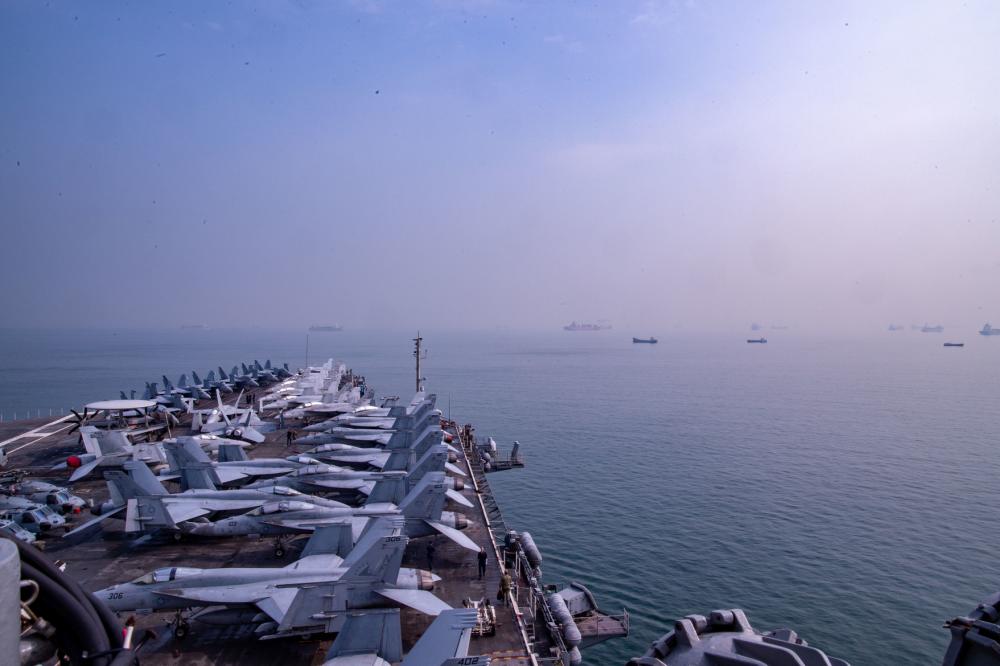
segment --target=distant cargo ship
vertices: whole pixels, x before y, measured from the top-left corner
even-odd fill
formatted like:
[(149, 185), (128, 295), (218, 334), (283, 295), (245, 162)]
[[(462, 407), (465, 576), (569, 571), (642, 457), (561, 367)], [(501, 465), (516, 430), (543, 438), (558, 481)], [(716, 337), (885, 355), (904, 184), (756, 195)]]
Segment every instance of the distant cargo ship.
[(905, 328), (902, 326), (898, 325), (890, 324), (888, 330), (891, 331), (897, 331), (902, 330)]
[(639, 338), (633, 337), (632, 340), (633, 343), (657, 344), (658, 340), (654, 337), (644, 338)]
[(940, 325), (932, 326), (925, 324), (920, 330), (924, 333), (939, 333), (943, 332), (944, 328)]
[(570, 324), (563, 327), (564, 330), (569, 331), (594, 331), (607, 330), (612, 329), (610, 325), (583, 323), (578, 323), (574, 321)]
[(763, 344), (767, 343), (767, 339), (764, 337), (760, 337), (762, 338), (754, 339), (747, 339), (746, 343), (754, 343)]
[(943, 346), (946, 347), (964, 347), (964, 343), (954, 342), (945, 342)]
[(309, 327), (309, 332), (339, 332), (343, 330), (343, 327), (339, 325), (314, 325)]
[(980, 331), (979, 330), (980, 335), (987, 336), (1000, 335), (1000, 329), (996, 329), (992, 328), (990, 324), (986, 323)]

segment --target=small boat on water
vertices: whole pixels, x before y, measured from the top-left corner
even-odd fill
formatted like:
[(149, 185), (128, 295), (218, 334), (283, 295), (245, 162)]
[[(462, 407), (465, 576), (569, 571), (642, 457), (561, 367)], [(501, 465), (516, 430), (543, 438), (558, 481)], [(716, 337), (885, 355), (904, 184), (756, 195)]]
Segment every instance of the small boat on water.
[(942, 345), (945, 347), (964, 347), (964, 343), (958, 342), (946, 342)]
[(763, 344), (767, 343), (767, 339), (764, 337), (760, 337), (762, 338), (754, 339), (747, 339), (746, 343), (754, 343)]
[(657, 344), (658, 340), (654, 337), (644, 338), (639, 338), (633, 337), (632, 340), (633, 344), (641, 343), (650, 344)]

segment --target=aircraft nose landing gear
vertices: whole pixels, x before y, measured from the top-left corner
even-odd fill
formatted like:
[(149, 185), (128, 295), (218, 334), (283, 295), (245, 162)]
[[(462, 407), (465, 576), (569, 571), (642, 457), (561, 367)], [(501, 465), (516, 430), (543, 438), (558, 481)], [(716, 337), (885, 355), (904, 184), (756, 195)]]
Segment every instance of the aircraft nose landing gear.
[(172, 623), (171, 624), (173, 637), (179, 640), (188, 635), (190, 627), (183, 615), (182, 611), (178, 610)]

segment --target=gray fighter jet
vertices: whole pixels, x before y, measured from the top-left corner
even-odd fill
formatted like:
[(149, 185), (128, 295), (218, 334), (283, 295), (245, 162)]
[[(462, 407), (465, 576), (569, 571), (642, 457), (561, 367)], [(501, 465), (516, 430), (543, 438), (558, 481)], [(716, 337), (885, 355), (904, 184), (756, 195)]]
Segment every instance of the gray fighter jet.
[[(442, 444), (427, 450), (416, 463), (411, 463), (415, 453), (409, 449), (393, 449), (385, 468), (398, 471), (364, 472), (325, 464), (307, 465), (286, 475), (249, 484), (245, 488), (262, 488), (279, 485), (293, 488), (302, 492), (319, 494), (332, 493), (337, 496), (352, 495), (366, 497), (370, 495), (378, 479), (405, 477), (408, 486), (400, 488), (404, 493), (430, 472), (444, 472), (448, 461), (448, 449)], [(474, 505), (459, 492), (464, 489), (464, 480), (446, 477), (447, 497), (459, 504), (470, 508)], [(403, 499), (400, 495), (391, 501), (397, 502)]]
[(218, 447), (219, 461), (213, 462), (199, 444), (198, 437), (181, 437), (166, 441), (162, 444), (169, 463), (169, 479), (181, 473), (182, 468), (198, 465), (211, 468), (216, 476), (216, 485), (227, 485), (236, 482), (244, 482), (259, 477), (269, 477), (283, 475), (306, 466), (320, 464), (319, 460), (306, 455), (295, 455), (284, 458), (248, 458), (239, 443), (229, 440)]
[[(463, 514), (443, 510), (446, 498), (443, 472), (432, 472), (425, 475), (398, 505), (372, 499), (382, 499), (376, 491), (364, 506), (344, 509), (322, 507), (293, 499), (270, 502), (245, 514), (214, 521), (185, 522), (175, 521), (158, 505), (160, 498), (152, 497), (139, 500), (140, 509), (147, 518), (148, 524), (179, 529), (184, 533), (203, 536), (240, 536), (244, 535), (277, 536), (307, 533), (322, 525), (350, 522), (356, 538), (361, 533), (370, 519), (382, 516), (402, 515), (405, 519), (405, 534), (412, 538), (441, 534), (470, 551), (479, 552), (479, 545), (461, 532), (469, 523)], [(380, 485), (388, 486), (389, 482), (381, 481)]]
[(343, 627), (328, 652), (323, 666), (389, 666), (402, 660), (400, 666), (489, 666), (492, 659), (488, 656), (469, 656), (468, 651), (472, 630), (477, 622), (477, 610), (462, 608), (441, 611), (403, 660), (402, 653), (399, 613), (397, 609), (373, 610), (350, 614), (345, 618)]
[[(208, 623), (254, 625), (257, 635), (272, 637), (341, 631), (347, 610), (384, 607), (390, 601), (405, 605), (434, 616), (451, 607), (430, 592), (437, 577), (428, 572), (400, 568), (408, 538), (400, 534), (400, 521), (376, 521), (345, 558), (341, 559), (344, 526), (332, 526), (316, 531), (299, 560), (284, 568), (236, 568), (202, 569), (175, 567), (159, 569), (130, 582), (111, 586), (93, 594), (116, 612), (163, 611), (210, 607), (189, 618)], [(178, 615), (178, 628), (185, 628), (184, 620)]]
[(132, 461), (122, 463), (122, 469), (105, 470), (110, 499), (93, 510), (99, 517), (84, 524), (69, 532), (68, 537), (125, 511), (126, 532), (145, 532), (164, 528), (175, 529), (177, 524), (194, 519), (231, 513), (241, 513), (279, 499), (296, 501), (309, 506), (327, 509), (350, 509), (344, 504), (336, 501), (305, 495), (290, 488), (280, 487), (252, 490), (190, 490), (171, 495), (144, 464)]

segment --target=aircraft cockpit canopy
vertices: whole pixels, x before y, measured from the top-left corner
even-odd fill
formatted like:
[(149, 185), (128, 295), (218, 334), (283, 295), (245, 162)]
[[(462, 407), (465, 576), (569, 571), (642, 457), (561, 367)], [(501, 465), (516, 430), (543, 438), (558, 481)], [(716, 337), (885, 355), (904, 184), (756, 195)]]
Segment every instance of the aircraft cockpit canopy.
[(181, 567), (169, 567), (158, 569), (152, 572), (147, 573), (131, 582), (138, 584), (147, 584), (167, 582), (194, 575), (199, 574), (203, 571), (197, 568)]
[(264, 504), (253, 512), (254, 515), (265, 515), (293, 511), (300, 511), (312, 509), (314, 505), (299, 501), (280, 501), (278, 502), (269, 502)]
[(338, 470), (328, 465), (318, 463), (316, 464), (309, 464), (294, 471), (293, 475), (298, 476), (310, 475), (334, 472)]

